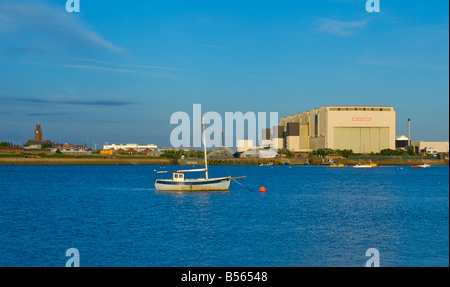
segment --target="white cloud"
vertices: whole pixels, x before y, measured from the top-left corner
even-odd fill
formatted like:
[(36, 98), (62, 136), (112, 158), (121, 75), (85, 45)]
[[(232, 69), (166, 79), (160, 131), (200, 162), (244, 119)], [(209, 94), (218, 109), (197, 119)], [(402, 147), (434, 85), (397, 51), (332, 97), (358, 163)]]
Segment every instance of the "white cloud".
[(107, 67), (94, 66), (90, 65), (63, 65), (62, 67), (78, 69), (87, 69), (94, 70), (107, 71), (114, 72), (133, 73), (137, 73), (137, 71), (125, 69), (119, 69)]
[(317, 23), (318, 25), (317, 30), (331, 35), (338, 36), (349, 36), (354, 35), (360, 32), (367, 27), (368, 21), (340, 21), (326, 18), (322, 18)]
[(148, 65), (136, 64), (123, 64), (115, 63), (107, 61), (93, 59), (83, 58), (78, 58), (73, 57), (69, 58), (69, 59), (77, 61), (86, 62), (90, 62), (100, 64), (104, 64), (108, 65), (125, 67), (140, 68), (144, 69), (161, 70), (166, 70), (170, 71), (183, 72), (188, 71), (186, 70), (177, 68), (161, 66)]
[(0, 4), (0, 36), (4, 38), (4, 44), (11, 46), (25, 46), (44, 49), (69, 48), (73, 46), (93, 48), (118, 53), (123, 52), (122, 48), (113, 44), (106, 40), (99, 34), (91, 30), (73, 14), (67, 13), (63, 6), (59, 7), (52, 4), (37, 3), (28, 1), (18, 3), (15, 1), (2, 0)]
[[(171, 74), (164, 71), (157, 73), (151, 73), (143, 71), (137, 70), (125, 69), (109, 67), (100, 66), (88, 65), (62, 65), (59, 67), (74, 69), (93, 70), (111, 72), (128, 73), (132, 73), (144, 75), (152, 77), (167, 79), (182, 82), (180, 81), (184, 81), (183, 79), (176, 77)], [(131, 65), (125, 65), (128, 66), (133, 66)], [(97, 62), (101, 62), (103, 61), (99, 61)], [(135, 65), (138, 66), (140, 65)]]

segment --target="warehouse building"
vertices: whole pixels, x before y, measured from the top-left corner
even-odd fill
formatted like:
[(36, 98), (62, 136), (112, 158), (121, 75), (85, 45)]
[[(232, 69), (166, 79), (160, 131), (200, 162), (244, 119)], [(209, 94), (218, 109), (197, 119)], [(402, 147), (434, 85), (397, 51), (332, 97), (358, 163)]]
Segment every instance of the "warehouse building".
[(279, 148), (285, 148), (293, 152), (308, 152), (322, 148), (352, 150), (356, 153), (377, 153), (384, 149), (395, 149), (395, 137), (396, 114), (393, 107), (381, 106), (323, 106), (323, 107), (282, 118), (280, 121), (280, 126), (273, 129), (273, 144)]
[(416, 141), (418, 142), (413, 142), (413, 147), (416, 154), (424, 153), (431, 154), (445, 153), (449, 153), (449, 143), (448, 141), (444, 142), (438, 142), (420, 141)]

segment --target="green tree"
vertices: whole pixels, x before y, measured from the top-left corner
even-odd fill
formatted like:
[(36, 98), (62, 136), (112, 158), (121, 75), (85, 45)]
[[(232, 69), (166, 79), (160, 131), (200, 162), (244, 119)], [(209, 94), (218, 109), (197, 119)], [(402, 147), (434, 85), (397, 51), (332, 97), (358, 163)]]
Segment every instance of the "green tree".
[(20, 146), (18, 145), (14, 145), (13, 143), (9, 142), (0, 142), (0, 147), (7, 148), (20, 148)]
[(313, 155), (325, 157), (326, 156), (334, 153), (336, 152), (332, 149), (326, 148), (320, 148), (322, 149), (318, 149), (312, 152)]
[(336, 150), (336, 153), (344, 157), (347, 157), (354, 154), (353, 150), (352, 149), (348, 150), (349, 149), (346, 149), (342, 150)]
[(9, 142), (0, 142), (0, 147), (7, 148), (12, 148), (13, 146), (13, 144)]
[(41, 146), (42, 149), (46, 149), (51, 148), (54, 146), (50, 143), (43, 143)]

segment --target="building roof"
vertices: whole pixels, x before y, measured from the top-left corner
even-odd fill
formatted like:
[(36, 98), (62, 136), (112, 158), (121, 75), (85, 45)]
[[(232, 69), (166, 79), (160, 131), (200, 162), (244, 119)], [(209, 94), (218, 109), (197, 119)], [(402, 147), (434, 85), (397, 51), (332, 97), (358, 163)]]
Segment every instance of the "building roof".
[(251, 149), (241, 153), (244, 154), (248, 155), (255, 154), (278, 154), (278, 152), (272, 149)]
[(244, 155), (258, 155), (260, 154), (260, 150), (256, 149), (250, 149), (242, 153)]
[(372, 105), (325, 105), (318, 108), (313, 108), (309, 110), (294, 114), (295, 115), (289, 115), (281, 118), (284, 119), (296, 116), (296, 115), (300, 115), (304, 113), (309, 113), (313, 111), (318, 111), (323, 108), (388, 108), (393, 110), (391, 111), (394, 111), (394, 107), (392, 106)]
[(321, 107), (373, 107), (384, 108), (382, 107), (388, 108), (386, 107), (391, 108), (393, 107), (391, 106), (374, 105), (326, 105)]
[(208, 154), (208, 158), (225, 159), (229, 159), (234, 158), (234, 154), (235, 152), (231, 149), (227, 147), (221, 147), (217, 148)]
[(396, 140), (409, 140), (409, 138), (404, 135), (400, 135), (402, 136), (398, 136), (397, 135)]

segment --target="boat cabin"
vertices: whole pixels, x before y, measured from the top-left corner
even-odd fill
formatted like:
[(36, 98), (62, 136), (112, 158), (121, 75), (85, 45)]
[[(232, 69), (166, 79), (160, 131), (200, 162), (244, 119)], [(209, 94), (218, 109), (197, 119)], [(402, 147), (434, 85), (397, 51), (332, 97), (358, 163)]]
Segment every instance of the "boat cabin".
[(173, 172), (173, 181), (179, 182), (183, 182), (184, 180), (184, 174), (179, 172)]

